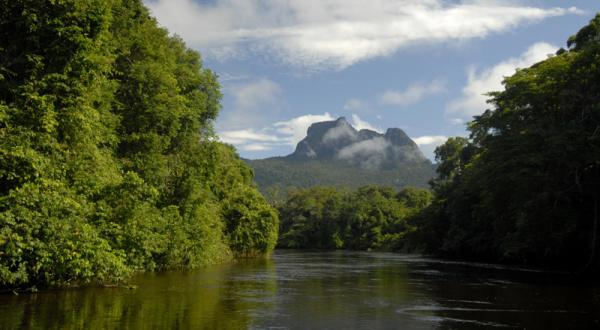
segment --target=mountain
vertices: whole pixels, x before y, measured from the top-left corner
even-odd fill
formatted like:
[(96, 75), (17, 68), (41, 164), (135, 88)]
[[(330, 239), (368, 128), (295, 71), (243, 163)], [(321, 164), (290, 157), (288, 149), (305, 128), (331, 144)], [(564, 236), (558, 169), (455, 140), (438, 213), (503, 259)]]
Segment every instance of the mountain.
[(328, 185), (340, 187), (355, 188), (363, 185), (372, 184), (393, 186), (397, 188), (408, 186), (426, 187), (428, 180), (435, 175), (435, 167), (423, 154), (417, 145), (400, 128), (390, 128), (383, 134), (368, 129), (356, 130), (343, 116), (336, 120), (314, 123), (308, 128), (306, 137), (298, 143), (294, 152), (290, 155), (256, 160), (245, 160), (254, 169), (256, 182), (261, 190), (268, 195), (277, 194), (277, 191), (286, 190), (292, 187), (308, 187), (316, 185)]
[(400, 162), (423, 162), (427, 161), (418, 147), (401, 129), (395, 128), (388, 129), (385, 134), (365, 129), (358, 131), (342, 117), (334, 121), (328, 121), (316, 123), (310, 126), (304, 139), (299, 142), (294, 153), (284, 158), (292, 160), (302, 160), (345, 161), (350, 164), (369, 169), (396, 168)]

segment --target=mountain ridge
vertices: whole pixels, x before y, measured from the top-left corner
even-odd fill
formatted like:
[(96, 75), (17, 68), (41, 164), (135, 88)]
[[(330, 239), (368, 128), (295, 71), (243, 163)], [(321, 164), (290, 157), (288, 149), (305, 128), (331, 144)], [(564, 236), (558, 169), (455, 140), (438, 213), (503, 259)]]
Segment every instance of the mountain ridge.
[(393, 167), (389, 162), (408, 161), (423, 161), (427, 160), (414, 141), (411, 140), (405, 132), (398, 128), (388, 128), (384, 134), (368, 129), (356, 130), (343, 116), (335, 120), (314, 123), (308, 128), (306, 137), (298, 143), (294, 152), (284, 157), (296, 160), (313, 159), (327, 160), (331, 159), (344, 160), (363, 167), (380, 168), (386, 165)]
[(305, 138), (298, 142), (294, 151), (288, 155), (252, 160), (244, 159), (255, 171), (255, 180), (261, 190), (269, 195), (269, 190), (286, 190), (293, 187), (304, 188), (317, 185), (328, 185), (351, 189), (359, 186), (371, 184), (392, 186), (399, 189), (408, 186), (427, 187), (427, 183), (434, 175), (435, 167), (423, 154), (416, 143), (400, 128), (388, 128), (384, 134), (368, 129), (357, 130), (343, 116), (334, 120), (314, 123), (308, 128)]

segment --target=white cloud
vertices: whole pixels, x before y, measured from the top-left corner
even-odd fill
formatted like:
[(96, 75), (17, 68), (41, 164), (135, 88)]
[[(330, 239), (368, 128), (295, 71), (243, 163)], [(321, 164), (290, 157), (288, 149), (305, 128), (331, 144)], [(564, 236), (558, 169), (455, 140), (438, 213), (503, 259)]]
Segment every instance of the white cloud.
[(411, 138), (419, 147), (423, 153), (426, 157), (433, 161), (434, 159), (434, 152), (436, 148), (446, 142), (448, 138), (447, 136), (439, 135), (433, 136), (425, 136), (415, 137)]
[(481, 114), (485, 109), (491, 107), (486, 102), (488, 98), (485, 94), (494, 91), (499, 91), (503, 89), (502, 82), (505, 77), (513, 75), (516, 69), (528, 67), (540, 61), (545, 59), (550, 55), (555, 53), (558, 47), (544, 42), (539, 42), (531, 46), (522, 54), (518, 57), (508, 59), (497, 64), (492, 67), (478, 71), (471, 67), (468, 70), (468, 80), (467, 84), (462, 90), (462, 96), (459, 98), (450, 102), (447, 109), (448, 112), (457, 114), (469, 118), (475, 115)]
[(336, 119), (327, 112), (322, 115), (314, 115), (310, 114), (301, 116), (291, 119), (287, 121), (277, 122), (273, 124), (274, 130), (279, 134), (291, 145), (296, 145), (300, 140), (304, 138), (309, 127), (312, 123), (326, 121), (330, 121)]
[(382, 129), (371, 124), (366, 121), (361, 119), (358, 115), (354, 114), (352, 116), (352, 126), (358, 130), (366, 129), (382, 133)]
[(221, 141), (231, 144), (241, 144), (245, 143), (249, 141), (264, 142), (279, 142), (280, 140), (275, 136), (271, 135), (261, 132), (257, 132), (253, 130), (249, 129), (241, 130), (224, 131), (219, 134)]
[(286, 121), (277, 122), (260, 129), (222, 130), (218, 132), (219, 139), (223, 142), (235, 145), (238, 149), (249, 152), (270, 150), (276, 147), (287, 146), (294, 146), (305, 136), (308, 128), (312, 123), (332, 120), (336, 119), (327, 112), (321, 115), (316, 115), (310, 114), (296, 117)]
[(447, 136), (423, 136), (419, 137), (412, 138), (412, 140), (419, 146), (429, 145), (433, 145), (437, 146), (442, 144), (446, 142), (448, 138)]
[(367, 156), (375, 154), (380, 155), (391, 144), (382, 137), (376, 137), (371, 139), (367, 140), (360, 141), (347, 146), (338, 151), (337, 157), (341, 159), (353, 159), (356, 155)]
[(262, 151), (271, 150), (272, 148), (271, 146), (262, 144), (252, 143), (254, 144), (249, 144), (241, 145), (239, 148), (244, 151), (254, 152), (257, 151)]
[(293, 1), (271, 0), (227, 0), (205, 3), (199, 3), (192, 0), (145, 0), (146, 4), (161, 24), (178, 34), (189, 44), (200, 49), (206, 55), (222, 59), (254, 52), (273, 56), (288, 64), (319, 70), (326, 68), (342, 69), (364, 60), (390, 55), (402, 48), (412, 47), (417, 43), (440, 43), (482, 37), (514, 28), (519, 25), (540, 21), (549, 17), (581, 12), (575, 8), (538, 8), (514, 4), (511, 0), (483, 1), (472, 0), (453, 3), (442, 0), (374, 0), (365, 5), (364, 0), (313, 0)]
[(356, 137), (357, 132), (348, 125), (341, 125), (329, 129), (323, 137), (323, 143), (333, 143), (341, 139), (344, 140), (354, 140), (357, 136)]
[(409, 86), (406, 90), (400, 91), (394, 91), (390, 90), (385, 92), (380, 98), (381, 102), (388, 105), (405, 106), (417, 103), (425, 97), (431, 95), (439, 94), (445, 91), (445, 83), (439, 80), (435, 80), (427, 84), (416, 83)]

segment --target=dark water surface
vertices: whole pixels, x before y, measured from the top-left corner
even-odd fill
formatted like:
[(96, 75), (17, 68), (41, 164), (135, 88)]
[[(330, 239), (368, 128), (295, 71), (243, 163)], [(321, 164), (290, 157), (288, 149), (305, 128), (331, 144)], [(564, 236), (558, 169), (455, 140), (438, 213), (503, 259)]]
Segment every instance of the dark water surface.
[(378, 253), (277, 251), (271, 259), (249, 261), (236, 264), (217, 266), (192, 272), (173, 272), (140, 275), (131, 281), (139, 289), (93, 288), (14, 295), (0, 294), (0, 327), (8, 329), (32, 328), (39, 329), (180, 329), (184, 328), (201, 329), (489, 329), (600, 329), (600, 287), (588, 284), (570, 283), (544, 273), (512, 270), (490, 266), (454, 263), (397, 254)]

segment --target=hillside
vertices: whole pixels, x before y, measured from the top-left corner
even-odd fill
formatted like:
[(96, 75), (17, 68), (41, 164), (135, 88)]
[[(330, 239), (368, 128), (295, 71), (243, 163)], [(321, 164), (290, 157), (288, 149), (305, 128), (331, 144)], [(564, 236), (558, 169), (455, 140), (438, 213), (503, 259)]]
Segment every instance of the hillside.
[(308, 187), (319, 185), (353, 188), (365, 185), (372, 184), (392, 186), (399, 189), (407, 186), (426, 187), (428, 180), (434, 176), (434, 166), (422, 153), (418, 146), (399, 128), (390, 128), (383, 134), (367, 129), (357, 130), (343, 117), (336, 120), (315, 123), (308, 128), (306, 137), (298, 143), (294, 152), (288, 156), (245, 161), (255, 170), (255, 179), (260, 189), (269, 196), (293, 187)]

